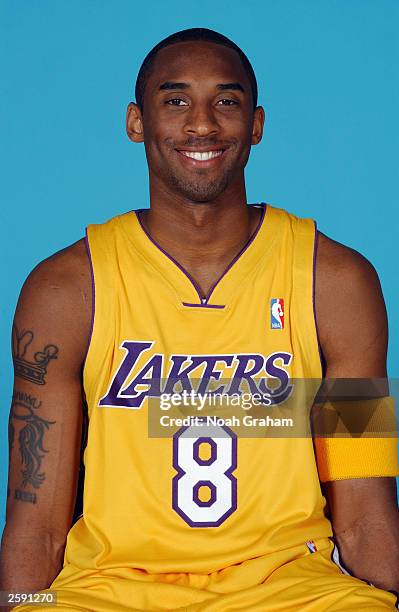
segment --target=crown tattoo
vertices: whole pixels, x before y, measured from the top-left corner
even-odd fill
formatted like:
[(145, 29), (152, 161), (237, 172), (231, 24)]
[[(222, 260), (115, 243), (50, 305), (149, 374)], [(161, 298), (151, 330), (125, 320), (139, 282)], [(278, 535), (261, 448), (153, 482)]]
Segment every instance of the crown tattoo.
[(33, 354), (33, 361), (27, 360), (26, 355), (27, 350), (33, 339), (33, 332), (24, 330), (20, 333), (14, 325), (13, 332), (13, 358), (15, 371), (15, 375), (30, 381), (36, 384), (45, 385), (45, 375), (47, 371), (47, 366), (51, 360), (57, 359), (58, 347), (52, 344), (48, 344), (40, 351)]

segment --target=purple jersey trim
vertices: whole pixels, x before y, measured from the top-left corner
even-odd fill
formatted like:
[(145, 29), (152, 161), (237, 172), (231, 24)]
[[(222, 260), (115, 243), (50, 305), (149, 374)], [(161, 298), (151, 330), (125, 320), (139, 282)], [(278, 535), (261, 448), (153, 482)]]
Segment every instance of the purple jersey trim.
[(324, 364), (318, 330), (315, 301), (316, 281), (316, 260), (318, 244), (318, 233), (317, 224), (315, 220), (314, 223), (315, 235), (314, 239), (313, 262), (312, 297), (313, 312), (317, 341), (320, 364), (322, 375), (324, 375)]
[(95, 313), (95, 288), (94, 271), (92, 259), (89, 242), (87, 229), (86, 227), (85, 236), (85, 241), (89, 262), (90, 266), (92, 289), (92, 303), (91, 324), (88, 341), (82, 368), (84, 370), (93, 334)]
[[(194, 304), (184, 303), (182, 305), (204, 307), (209, 307), (208, 302), (215, 288), (235, 263), (249, 247), (255, 239), (259, 232), (264, 220), (267, 206), (267, 204), (263, 203), (260, 205), (262, 208), (261, 218), (253, 235), (236, 257), (232, 260), (218, 279), (213, 285), (205, 298), (202, 297), (201, 290), (193, 277), (186, 271), (184, 267), (180, 264), (151, 237), (144, 226), (140, 217), (140, 213), (145, 210), (144, 208), (135, 210), (136, 217), (143, 231), (156, 248), (162, 252), (169, 259), (182, 271), (189, 280), (197, 292), (200, 302), (199, 304)], [(250, 206), (260, 207), (257, 203), (256, 205), (247, 205)], [(220, 307), (224, 308), (224, 306), (215, 306), (220, 308)]]
[(205, 303), (197, 304), (199, 303), (192, 303), (182, 302), (183, 305), (188, 307), (211, 308), (221, 309), (225, 308), (225, 305), (212, 305)]
[(262, 227), (265, 216), (267, 204), (263, 204), (262, 209), (261, 218), (255, 231), (250, 239), (243, 248), (227, 267), (220, 277), (214, 284), (211, 288), (206, 298), (206, 303), (209, 300), (214, 290), (219, 283), (236, 262), (244, 253), (248, 249), (255, 239), (259, 232), (261, 227)]
[(177, 266), (188, 278), (196, 290), (199, 297), (200, 301), (202, 300), (201, 290), (193, 277), (169, 254), (153, 239), (144, 226), (140, 217), (140, 213), (147, 209), (137, 209), (135, 212), (138, 220), (142, 229), (151, 242), (155, 245), (155, 247), (159, 250)]

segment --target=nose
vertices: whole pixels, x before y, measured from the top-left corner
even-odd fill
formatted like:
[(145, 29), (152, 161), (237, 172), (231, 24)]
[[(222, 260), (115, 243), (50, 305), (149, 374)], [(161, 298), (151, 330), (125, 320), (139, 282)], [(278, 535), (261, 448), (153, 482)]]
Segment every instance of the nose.
[(220, 130), (212, 107), (211, 105), (203, 104), (194, 104), (186, 115), (185, 132), (190, 135), (194, 135), (203, 137), (215, 134)]

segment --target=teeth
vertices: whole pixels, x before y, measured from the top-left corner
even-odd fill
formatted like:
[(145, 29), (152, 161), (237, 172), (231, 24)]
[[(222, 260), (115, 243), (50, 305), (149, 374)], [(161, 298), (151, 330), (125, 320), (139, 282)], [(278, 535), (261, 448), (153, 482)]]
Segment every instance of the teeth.
[(222, 149), (217, 151), (202, 152), (180, 151), (183, 155), (199, 161), (205, 161), (219, 156), (223, 153)]

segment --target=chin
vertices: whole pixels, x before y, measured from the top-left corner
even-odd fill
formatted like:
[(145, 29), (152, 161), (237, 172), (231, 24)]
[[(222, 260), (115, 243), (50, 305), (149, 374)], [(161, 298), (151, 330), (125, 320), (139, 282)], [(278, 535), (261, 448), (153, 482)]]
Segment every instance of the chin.
[(195, 203), (208, 203), (213, 201), (217, 198), (224, 192), (228, 185), (229, 181), (227, 176), (223, 176), (221, 179), (210, 181), (202, 181), (199, 183), (189, 182), (185, 180), (174, 179), (173, 184), (173, 188), (178, 190), (183, 197)]
[(216, 199), (222, 194), (224, 190), (215, 190), (217, 191), (211, 190), (181, 190), (180, 193), (188, 200), (195, 203), (210, 203)]

